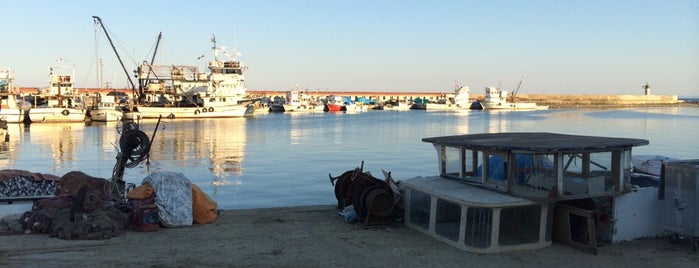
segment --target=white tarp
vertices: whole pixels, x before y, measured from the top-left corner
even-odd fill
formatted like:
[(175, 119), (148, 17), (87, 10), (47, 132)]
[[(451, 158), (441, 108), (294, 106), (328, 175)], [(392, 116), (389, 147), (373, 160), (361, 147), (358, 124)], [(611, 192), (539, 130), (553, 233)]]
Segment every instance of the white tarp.
[(192, 225), (193, 221), (192, 208), (192, 192), (191, 183), (182, 173), (170, 172), (161, 172), (152, 174), (145, 178), (142, 183), (149, 183), (155, 192), (155, 203), (158, 207), (161, 224), (167, 227), (176, 227)]

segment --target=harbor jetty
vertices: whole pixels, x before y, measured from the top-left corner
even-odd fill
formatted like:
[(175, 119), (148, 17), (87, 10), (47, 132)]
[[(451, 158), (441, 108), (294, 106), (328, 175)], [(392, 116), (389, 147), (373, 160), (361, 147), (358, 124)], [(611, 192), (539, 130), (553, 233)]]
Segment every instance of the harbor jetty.
[[(625, 107), (652, 106), (662, 106), (683, 104), (684, 102), (679, 99), (677, 95), (652, 95), (641, 94), (637, 95), (629, 94), (618, 95), (612, 94), (517, 94), (515, 101), (520, 102), (532, 102), (552, 108), (602, 108)], [(390, 100), (405, 101), (420, 98), (435, 102), (441, 99), (448, 99), (451, 95), (453, 98), (453, 92), (399, 92), (377, 91), (312, 91), (308, 90), (303, 92), (313, 98), (319, 98), (331, 95), (348, 96), (354, 99), (363, 97), (381, 102)], [(252, 97), (257, 98), (280, 96), (285, 96), (286, 91), (264, 90), (247, 90)], [(472, 101), (483, 101), (486, 94), (480, 93), (474, 94), (472, 89), (470, 96)]]
[[(645, 94), (516, 94), (515, 102), (532, 102), (552, 108), (605, 108), (651, 106), (683, 105), (688, 103), (682, 100), (676, 95), (655, 95), (645, 92)], [(347, 96), (353, 99), (364, 98), (384, 102), (393, 100), (398, 101), (407, 101), (420, 98), (435, 102), (442, 99), (447, 99), (455, 94), (451, 91), (352, 91), (316, 90), (300, 90), (312, 98), (324, 98), (330, 95)], [(251, 98), (268, 98), (272, 99), (276, 96), (285, 97), (288, 90), (246, 90)], [(78, 93), (91, 95), (104, 94), (111, 92), (118, 92), (130, 95), (132, 90), (124, 88), (99, 89), (95, 88), (74, 88)], [(481, 90), (472, 90), (469, 98), (473, 101), (482, 101), (485, 97)], [(36, 94), (39, 88), (27, 87), (18, 87), (20, 94)]]

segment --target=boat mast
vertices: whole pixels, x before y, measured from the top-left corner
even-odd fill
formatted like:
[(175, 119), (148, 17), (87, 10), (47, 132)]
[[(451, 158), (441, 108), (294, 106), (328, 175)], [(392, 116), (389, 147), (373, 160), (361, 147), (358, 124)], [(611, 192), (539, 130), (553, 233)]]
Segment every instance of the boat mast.
[(135, 94), (135, 86), (130, 76), (128, 71), (124, 65), (122, 60), (116, 48), (113, 43), (113, 42), (106, 29), (100, 17), (96, 16), (92, 16), (94, 21), (100, 25), (116, 55), (117, 59), (118, 59), (121, 66), (126, 75), (127, 78), (132, 89), (132, 95)]
[(145, 94), (143, 92), (144, 87), (146, 87), (149, 80), (150, 74), (153, 73), (155, 74), (152, 68), (156, 56), (160, 41), (161, 41), (162, 37), (162, 32), (159, 32), (158, 38), (156, 42), (154, 52), (151, 59), (150, 63), (148, 67), (149, 71), (144, 80), (140, 79), (140, 75), (141, 71), (139, 65), (137, 72), (139, 75), (139, 102), (142, 102), (143, 98), (145, 98)]
[(511, 98), (510, 102), (513, 103), (515, 102), (515, 98), (517, 93), (520, 88), (524, 78), (524, 76), (523, 75), (517, 86), (515, 90), (512, 92), (511, 97)]
[(212, 34), (211, 43), (212, 41), (213, 47), (212, 47), (214, 54), (214, 62), (218, 62), (217, 54), (216, 43), (215, 35)]

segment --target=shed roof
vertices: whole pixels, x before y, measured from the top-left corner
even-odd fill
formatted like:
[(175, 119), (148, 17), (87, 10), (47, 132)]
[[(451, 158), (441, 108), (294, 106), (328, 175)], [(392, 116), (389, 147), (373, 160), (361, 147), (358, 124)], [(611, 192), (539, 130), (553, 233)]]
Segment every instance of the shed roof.
[(643, 139), (637, 139), (593, 136), (573, 135), (543, 132), (511, 132), (507, 133), (496, 133), (472, 134), (448, 136), (424, 138), (421, 141), (437, 144), (441, 144), (452, 147), (463, 147), (478, 150), (516, 150), (536, 152), (541, 153), (572, 152), (609, 151), (614, 149), (629, 148), (635, 146), (648, 145), (650, 141)]

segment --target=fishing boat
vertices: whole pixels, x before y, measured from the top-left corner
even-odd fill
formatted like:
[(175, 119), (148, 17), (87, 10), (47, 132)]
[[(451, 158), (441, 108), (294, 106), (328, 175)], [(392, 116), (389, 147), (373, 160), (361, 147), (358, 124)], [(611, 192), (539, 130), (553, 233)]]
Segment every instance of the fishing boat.
[(543, 110), (548, 109), (548, 106), (540, 106), (535, 103), (521, 102), (512, 102), (508, 101), (508, 98), (512, 100), (515, 98), (507, 91), (498, 89), (494, 87), (485, 87), (485, 97), (483, 102), (474, 103), (473, 109), (494, 110)]
[(275, 113), (281, 113), (285, 112), (285, 109), (284, 104), (287, 100), (283, 97), (279, 96), (275, 96), (271, 102), (268, 102), (268, 112)]
[(323, 112), (324, 106), (322, 103), (314, 101), (310, 96), (298, 90), (292, 90), (286, 92), (286, 101), (283, 105), (284, 112)]
[(474, 102), (471, 107), (472, 109), (495, 110), (543, 110), (548, 109), (548, 106), (540, 106), (535, 103), (521, 102), (516, 102), (516, 96), (522, 84), (523, 79), (521, 79), (515, 90), (511, 94), (510, 92), (493, 87), (486, 87), (484, 100), (481, 102)]
[(113, 122), (118, 121), (122, 119), (124, 113), (121, 106), (120, 107), (116, 101), (116, 96), (100, 96), (95, 109), (89, 110), (89, 115), (92, 120), (98, 122)]
[(346, 111), (345, 103), (343, 97), (335, 95), (331, 95), (326, 98), (326, 101), (324, 107), (324, 111), (327, 112), (333, 112)]
[(383, 110), (390, 110), (405, 111), (410, 110), (411, 104), (405, 101), (393, 100), (392, 100), (385, 102), (383, 105)]
[(471, 105), (470, 99), (469, 87), (463, 86), (459, 86), (458, 83), (455, 87), (453, 94), (447, 94), (443, 99), (433, 102), (425, 103), (426, 110), (463, 110), (470, 109)]
[[(234, 51), (233, 54), (229, 54), (225, 47), (217, 47), (214, 35), (211, 39), (214, 59), (208, 63), (209, 73), (199, 72), (197, 66), (175, 65), (155, 65), (152, 59), (150, 63), (144, 62), (137, 67), (136, 74), (138, 81), (138, 94), (134, 93), (134, 99), (124, 117), (134, 118), (139, 117), (144, 119), (151, 118), (221, 118), (240, 117), (254, 114), (255, 108), (251, 100), (247, 98), (246, 89), (244, 83), (244, 72), (247, 68), (238, 59), (239, 53)], [(97, 16), (93, 16), (94, 22), (102, 28), (119, 60), (133, 91), (137, 90), (129, 72), (124, 65), (101, 19)], [(153, 58), (153, 60), (163, 34), (159, 33)], [(220, 52), (227, 59), (219, 59)]]
[(358, 102), (354, 100), (353, 101), (351, 97), (345, 95), (343, 103), (345, 108), (345, 111), (350, 113), (359, 112), (364, 112), (368, 111), (368, 106), (361, 102)]
[(17, 95), (19, 93), (14, 90), (14, 73), (9, 69), (0, 69), (0, 118), (9, 123), (18, 123), (22, 122), (27, 112), (28, 107), (22, 107), (18, 104)]
[(428, 105), (430, 101), (425, 97), (426, 98), (421, 98), (419, 97), (413, 100), (412, 99), (411, 105), (409, 109), (412, 110), (426, 110)]
[[(82, 106), (81, 98), (74, 89), (75, 67), (61, 64), (49, 67), (49, 86), (41, 90), (38, 95), (32, 96), (34, 97), (29, 110), (29, 121), (32, 123), (59, 123), (82, 122), (85, 120), (85, 110)], [(60, 61), (65, 62), (61, 59)]]
[[(196, 66), (174, 65), (155, 65), (144, 63), (139, 66), (137, 72), (139, 81), (139, 85), (143, 85), (137, 106), (134, 110), (144, 119), (164, 117), (169, 118), (221, 118), (240, 117), (253, 114), (255, 109), (251, 100), (247, 98), (244, 82), (244, 73), (247, 68), (237, 58), (240, 54), (236, 52), (231, 57), (224, 47), (216, 47), (216, 39), (212, 37), (214, 60), (208, 63), (209, 73), (201, 73)], [(230, 58), (223, 60), (219, 59), (219, 52)]]

